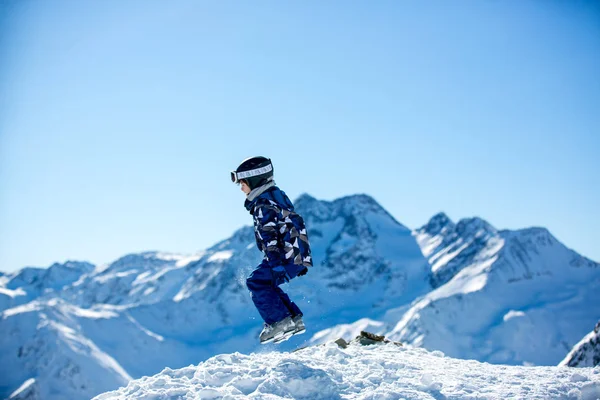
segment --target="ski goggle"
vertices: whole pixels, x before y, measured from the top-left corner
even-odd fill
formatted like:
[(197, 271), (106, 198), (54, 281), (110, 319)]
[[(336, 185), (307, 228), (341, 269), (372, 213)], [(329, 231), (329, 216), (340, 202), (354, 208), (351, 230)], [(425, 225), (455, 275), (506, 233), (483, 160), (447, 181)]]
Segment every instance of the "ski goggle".
[(235, 172), (237, 171), (231, 171), (231, 182), (240, 184), (239, 183), (240, 180), (260, 175), (270, 172), (273, 170), (272, 164), (267, 165), (267, 166), (247, 171)]

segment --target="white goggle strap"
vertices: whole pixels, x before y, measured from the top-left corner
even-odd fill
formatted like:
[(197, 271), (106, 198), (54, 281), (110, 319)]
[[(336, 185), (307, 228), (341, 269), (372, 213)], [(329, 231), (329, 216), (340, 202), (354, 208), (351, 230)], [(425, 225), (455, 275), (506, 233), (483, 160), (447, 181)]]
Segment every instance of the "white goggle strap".
[(242, 179), (249, 178), (255, 176), (264, 174), (269, 172), (273, 170), (272, 164), (267, 165), (267, 166), (247, 171), (239, 172), (235, 172), (236, 182)]

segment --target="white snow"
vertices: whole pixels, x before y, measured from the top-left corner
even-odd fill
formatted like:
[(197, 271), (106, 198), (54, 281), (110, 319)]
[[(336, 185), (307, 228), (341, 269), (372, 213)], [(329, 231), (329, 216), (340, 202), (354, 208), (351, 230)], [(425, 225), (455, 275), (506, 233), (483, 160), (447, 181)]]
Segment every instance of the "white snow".
[(195, 255), (180, 258), (176, 263), (175, 266), (179, 268), (184, 267), (191, 263), (199, 260), (203, 255), (203, 253), (202, 252)]
[(105, 271), (110, 268), (110, 264), (100, 264), (102, 265), (97, 265), (93, 271), (93, 273), (94, 275), (99, 274)]
[(22, 393), (24, 392), (33, 385), (35, 384), (35, 379), (33, 378), (29, 378), (31, 379), (28, 379), (17, 389), (9, 396), (9, 399), (16, 398)]
[(505, 322), (513, 318), (524, 317), (526, 314), (524, 312), (520, 311), (510, 310), (509, 312), (504, 315), (503, 320)]
[(221, 251), (215, 253), (208, 258), (207, 262), (223, 261), (227, 260), (231, 258), (233, 254), (233, 251)]
[(108, 282), (110, 280), (117, 278), (123, 278), (129, 276), (134, 275), (138, 273), (138, 271), (134, 269), (135, 270), (131, 270), (123, 272), (117, 272), (112, 274), (108, 274), (97, 276), (93, 279), (97, 282), (101, 284)]
[(27, 294), (22, 288), (18, 288), (14, 290), (8, 289), (1, 287), (0, 288), (0, 293), (1, 295), (5, 295), (13, 299), (19, 296), (24, 296)]
[(443, 237), (439, 235), (431, 236), (426, 234), (422, 234), (418, 232), (413, 232), (413, 236), (414, 236), (422, 252), (425, 257), (430, 257), (430, 255), (434, 254), (436, 249), (443, 243)]
[(154, 258), (163, 260), (168, 261), (178, 261), (184, 258), (182, 255), (173, 253), (159, 252), (154, 253), (154, 255), (151, 251), (150, 253)]
[(39, 302), (35, 301), (32, 301), (32, 302), (6, 310), (3, 313), (3, 317), (6, 318), (11, 316), (38, 310), (42, 308), (42, 306)]
[(130, 321), (136, 326), (143, 332), (147, 334), (147, 335), (160, 342), (164, 342), (164, 337), (158, 335), (143, 327), (139, 322), (129, 315), (127, 315), (128, 320)]
[(194, 399), (357, 399), (513, 399), (545, 399), (556, 398), (590, 400), (600, 397), (600, 368), (531, 367), (496, 365), (446, 357), (440, 352), (431, 352), (418, 348), (402, 347), (392, 344), (365, 346), (353, 344), (343, 350), (332, 342), (322, 346), (309, 347), (295, 352), (272, 352), (244, 354), (238, 353), (217, 355), (198, 365), (174, 370), (167, 368), (158, 374), (132, 381), (124, 388), (97, 396), (95, 400), (165, 399), (169, 398)]
[[(458, 248), (453, 251), (444, 252), (444, 251), (441, 252), (432, 256), (429, 260), (432, 265), (431, 272), (435, 272), (445, 265), (459, 254), (468, 247), (470, 243), (462, 243)], [(431, 244), (426, 249), (422, 249), (423, 254), (432, 254)], [(437, 247), (441, 241), (440, 239), (436, 244)]]
[(92, 319), (99, 319), (101, 318), (105, 319), (117, 317), (118, 313), (109, 310), (103, 309), (94, 310), (90, 309), (85, 309), (77, 307), (71, 306), (70, 310), (73, 314), (79, 317), (87, 318)]

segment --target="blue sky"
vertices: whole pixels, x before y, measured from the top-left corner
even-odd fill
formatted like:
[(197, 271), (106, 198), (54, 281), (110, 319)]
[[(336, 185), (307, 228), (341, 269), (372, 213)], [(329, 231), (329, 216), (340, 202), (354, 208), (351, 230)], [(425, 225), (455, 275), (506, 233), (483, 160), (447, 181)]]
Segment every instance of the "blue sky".
[(3, 1), (0, 11), (0, 270), (9, 271), (28, 265), (43, 266), (74, 259), (106, 264), (127, 253), (152, 250), (192, 253), (216, 243), (252, 220), (243, 208), (244, 195), (229, 180), (229, 172), (248, 156), (265, 155), (273, 159), (277, 183), (293, 198), (305, 192), (325, 201), (356, 193), (369, 193), (408, 228), (420, 227), (437, 211), (445, 211), (453, 220), (479, 215), (501, 230), (543, 225), (569, 247), (600, 262), (600, 248), (597, 234), (600, 218), (600, 5), (591, 1), (505, 1), (419, 2), (413, 1), (227, 2), (129, 0), (125, 1)]

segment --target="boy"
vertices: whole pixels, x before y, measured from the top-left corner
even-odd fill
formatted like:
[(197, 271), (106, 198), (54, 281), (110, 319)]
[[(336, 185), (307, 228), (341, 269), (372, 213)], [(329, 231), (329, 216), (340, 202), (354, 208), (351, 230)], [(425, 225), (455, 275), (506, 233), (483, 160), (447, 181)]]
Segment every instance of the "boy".
[(261, 345), (270, 342), (278, 343), (289, 339), (292, 335), (304, 333), (305, 327), (302, 318), (302, 313), (298, 307), (279, 286), (298, 276), (305, 275), (312, 266), (312, 261), (307, 232), (302, 217), (294, 211), (294, 206), (285, 193), (276, 186), (273, 177), (273, 166), (270, 159), (261, 156), (245, 159), (231, 175), (232, 181), (241, 185), (241, 189), (246, 195), (245, 208), (253, 215), (256, 241), (258, 247), (264, 254), (264, 259), (248, 277), (246, 283), (254, 303), (265, 324), (259, 337)]

